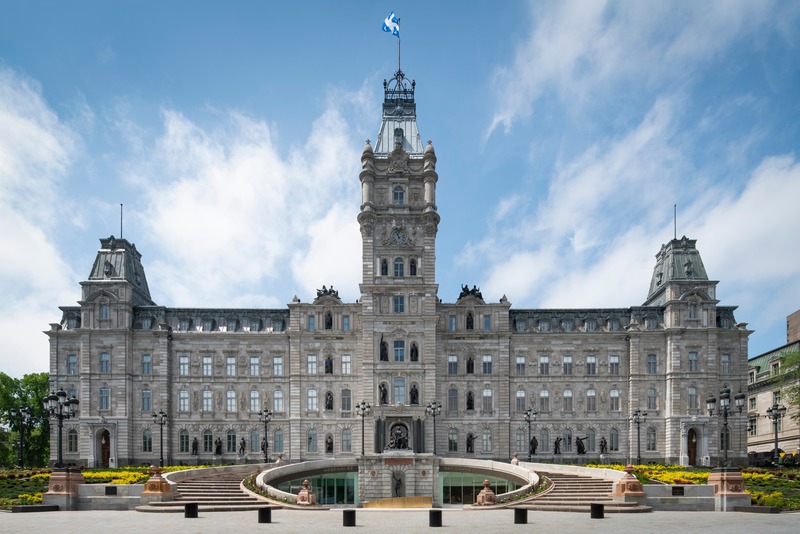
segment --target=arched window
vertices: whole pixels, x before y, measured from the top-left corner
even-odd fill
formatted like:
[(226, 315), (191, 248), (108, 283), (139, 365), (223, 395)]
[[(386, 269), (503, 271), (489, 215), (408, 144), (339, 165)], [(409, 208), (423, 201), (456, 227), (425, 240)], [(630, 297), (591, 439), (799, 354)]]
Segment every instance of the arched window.
[(589, 428), (586, 432), (587, 441), (586, 442), (586, 450), (589, 452), (596, 452), (596, 432), (593, 428)]
[(229, 453), (237, 453), (237, 436), (235, 430), (230, 429), (226, 433), (226, 451)]
[(213, 435), (210, 429), (203, 432), (203, 452), (208, 453), (213, 452)]
[(458, 452), (458, 431), (454, 428), (449, 428), (448, 433), (448, 452)]
[(142, 452), (152, 452), (152, 435), (151, 430), (145, 429), (142, 434)]
[(619, 431), (617, 428), (613, 428), (610, 430), (609, 451), (619, 451)]
[(409, 272), (410, 276), (416, 276), (417, 274), (417, 263), (416, 259), (410, 259), (409, 268)]
[(646, 435), (646, 451), (656, 451), (656, 429), (653, 427), (648, 427)]
[(307, 438), (307, 452), (317, 452), (317, 434), (316, 429), (308, 429)]
[(252, 429), (250, 432), (250, 452), (257, 452), (261, 451), (261, 442), (260, 431), (256, 429)]
[(179, 451), (182, 453), (188, 453), (190, 445), (189, 440), (189, 434), (187, 430), (183, 429), (179, 431)]
[(404, 191), (403, 187), (398, 185), (393, 188), (393, 203), (397, 205), (404, 205)]
[(564, 429), (562, 437), (563, 441), (562, 440), (561, 448), (563, 452), (571, 452), (572, 448), (572, 433), (571, 429)]
[(524, 453), (528, 450), (527, 430), (523, 428), (517, 428), (515, 438), (515, 450), (520, 453)]
[(403, 259), (398, 257), (394, 259), (393, 264), (394, 273), (394, 277), (404, 277), (404, 263)]
[(563, 412), (573, 412), (573, 395), (571, 390), (568, 389), (563, 392)]
[(539, 447), (542, 452), (548, 452), (550, 449), (550, 441), (549, 432), (546, 428), (542, 428), (540, 431), (539, 443)]
[(490, 428), (484, 428), (482, 436), (482, 451), (487, 453), (492, 451), (493, 446), (492, 443), (492, 432)]
[(352, 452), (352, 436), (351, 431), (348, 427), (342, 430), (341, 446), (342, 452)]
[(282, 429), (275, 429), (273, 437), (273, 446), (272, 448), (274, 452), (279, 453), (284, 451), (284, 434)]

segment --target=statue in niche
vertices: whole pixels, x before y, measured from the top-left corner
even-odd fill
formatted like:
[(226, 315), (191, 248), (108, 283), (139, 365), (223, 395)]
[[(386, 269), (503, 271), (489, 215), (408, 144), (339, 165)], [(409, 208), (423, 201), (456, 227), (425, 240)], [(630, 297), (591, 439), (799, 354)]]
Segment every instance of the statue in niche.
[(601, 437), (600, 442), (600, 453), (602, 454), (606, 454), (607, 452), (607, 442), (605, 437)]
[(586, 451), (584, 443), (583, 442), (588, 438), (584, 438), (576, 437), (575, 440), (576, 444), (577, 452), (578, 455), (582, 455), (586, 453)]
[(467, 359), (466, 366), (466, 370), (467, 374), (474, 374), (474, 361), (471, 356)]
[(386, 341), (384, 339), (382, 334), (380, 344), (380, 361), (387, 361), (388, 363), (388, 345)]
[(325, 401), (325, 409), (328, 410), (333, 410), (333, 396), (331, 392), (327, 392), (326, 394)]
[(467, 392), (466, 404), (466, 408), (469, 412), (469, 410), (474, 410), (474, 396), (472, 391)]
[(417, 362), (419, 359), (418, 351), (418, 347), (416, 343), (412, 343), (411, 348), (410, 354), (410, 358), (412, 362)]
[(410, 404), (415, 405), (419, 404), (418, 397), (418, 389), (416, 385), (417, 384), (413, 385), (410, 391)]
[(386, 385), (382, 383), (379, 387), (379, 403), (383, 405), (388, 404), (388, 391)]
[(331, 435), (327, 435), (325, 444), (326, 452), (326, 453), (331, 454), (333, 453), (333, 439)]
[(396, 471), (393, 475), (393, 479), (394, 483), (393, 492), (395, 497), (402, 497), (402, 484), (403, 486), (402, 478), (402, 474)]
[(197, 454), (198, 456), (198, 450), (199, 446), (198, 439), (195, 437), (193, 440), (191, 450), (191, 454), (196, 456)]
[(561, 454), (561, 445), (562, 439), (561, 437), (557, 437), (554, 442), (554, 454)]
[(381, 275), (384, 276), (388, 276), (388, 264), (387, 260), (383, 259), (381, 263)]
[(472, 433), (468, 433), (466, 439), (466, 452), (469, 453), (474, 453), (474, 436)]
[(215, 452), (214, 454), (218, 456), (223, 454), (222, 453), (222, 442), (221, 438), (218, 437), (215, 441)]
[(403, 450), (408, 448), (408, 437), (406, 429), (399, 425), (394, 427), (391, 434), (387, 448), (390, 449)]
[(538, 446), (538, 442), (537, 438), (534, 436), (530, 439), (529, 446), (529, 451), (532, 455), (536, 455), (537, 448)]
[(325, 330), (331, 330), (332, 328), (332, 315), (330, 314), (326, 314), (324, 320), (324, 326)]
[(466, 329), (469, 330), (473, 330), (474, 328), (474, 318), (472, 312), (467, 313), (466, 322)]

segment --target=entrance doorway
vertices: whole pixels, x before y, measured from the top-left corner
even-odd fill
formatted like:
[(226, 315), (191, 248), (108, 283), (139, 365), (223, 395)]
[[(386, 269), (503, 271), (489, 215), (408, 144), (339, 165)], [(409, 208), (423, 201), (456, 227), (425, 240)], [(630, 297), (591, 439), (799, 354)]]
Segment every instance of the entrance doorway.
[(687, 444), (688, 462), (690, 466), (697, 466), (697, 434), (694, 428), (690, 428), (687, 433)]
[(100, 458), (100, 463), (99, 467), (106, 468), (110, 467), (109, 463), (110, 457), (110, 435), (109, 430), (105, 429), (101, 431), (99, 440), (100, 442), (100, 453), (99, 460)]

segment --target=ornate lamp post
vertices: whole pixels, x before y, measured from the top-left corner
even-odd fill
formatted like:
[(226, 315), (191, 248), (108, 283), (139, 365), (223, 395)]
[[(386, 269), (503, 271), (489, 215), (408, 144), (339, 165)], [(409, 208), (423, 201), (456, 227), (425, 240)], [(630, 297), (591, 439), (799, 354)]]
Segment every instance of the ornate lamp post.
[(442, 405), (438, 401), (434, 400), (428, 404), (426, 408), (426, 412), (433, 417), (433, 453), (436, 457), (436, 418), (441, 412)]
[(361, 402), (356, 404), (356, 410), (357, 414), (361, 419), (362, 424), (361, 441), (362, 441), (361, 454), (362, 458), (364, 455), (364, 437), (365, 429), (364, 420), (366, 416), (370, 413), (371, 409), (371, 405), (363, 400)]
[[(730, 403), (731, 399), (730, 390), (726, 384), (720, 392), (720, 414), (723, 420), (723, 433), (724, 439), (722, 444), (723, 452), (723, 468), (728, 467), (728, 449), (730, 445), (730, 436), (728, 432), (728, 417), (730, 409)], [(734, 397), (735, 404), (740, 414), (744, 406), (746, 395), (739, 391)], [(707, 400), (707, 407), (709, 416), (713, 416), (713, 413), (716, 408), (716, 399), (711, 395)]]
[(265, 405), (264, 409), (259, 412), (259, 420), (264, 422), (264, 439), (263, 443), (264, 463), (268, 462), (268, 424), (271, 419), (274, 413)]
[(641, 465), (640, 433), (640, 425), (646, 423), (647, 412), (642, 412), (638, 409), (632, 414), (631, 421), (636, 425), (637, 431), (637, 465)]
[(160, 467), (164, 467), (164, 449), (163, 432), (163, 428), (167, 421), (168, 417), (166, 413), (162, 409), (157, 413), (152, 411), (152, 417), (154, 423), (159, 425), (160, 429)]
[(24, 469), (24, 438), (25, 428), (31, 418), (30, 409), (26, 406), (18, 408), (11, 408), (10, 413), (12, 419), (19, 416), (19, 434), (20, 432), (18, 450), (18, 466), (20, 469)]
[(780, 459), (778, 437), (780, 421), (785, 415), (787, 411), (786, 406), (780, 406), (776, 403), (771, 407), (767, 409), (766, 417), (772, 420), (774, 428), (774, 449), (773, 462), (777, 467)]
[(58, 423), (57, 444), (57, 461), (54, 467), (61, 468), (65, 467), (63, 459), (62, 448), (62, 438), (63, 420), (77, 417), (79, 401), (75, 396), (68, 399), (65, 391), (61, 388), (57, 392), (53, 392), (42, 401), (48, 416), (57, 419)]
[(524, 418), (527, 424), (528, 434), (528, 461), (531, 462), (532, 460), (531, 434), (531, 422), (536, 420), (538, 413), (529, 408), (524, 413)]

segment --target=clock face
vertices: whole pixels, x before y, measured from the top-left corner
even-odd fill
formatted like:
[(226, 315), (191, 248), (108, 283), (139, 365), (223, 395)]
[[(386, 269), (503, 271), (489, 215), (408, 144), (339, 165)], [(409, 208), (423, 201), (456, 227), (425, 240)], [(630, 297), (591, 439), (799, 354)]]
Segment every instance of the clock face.
[(401, 228), (394, 228), (391, 234), (391, 240), (392, 244), (397, 245), (402, 245), (406, 243), (407, 239), (407, 235), (405, 230)]

